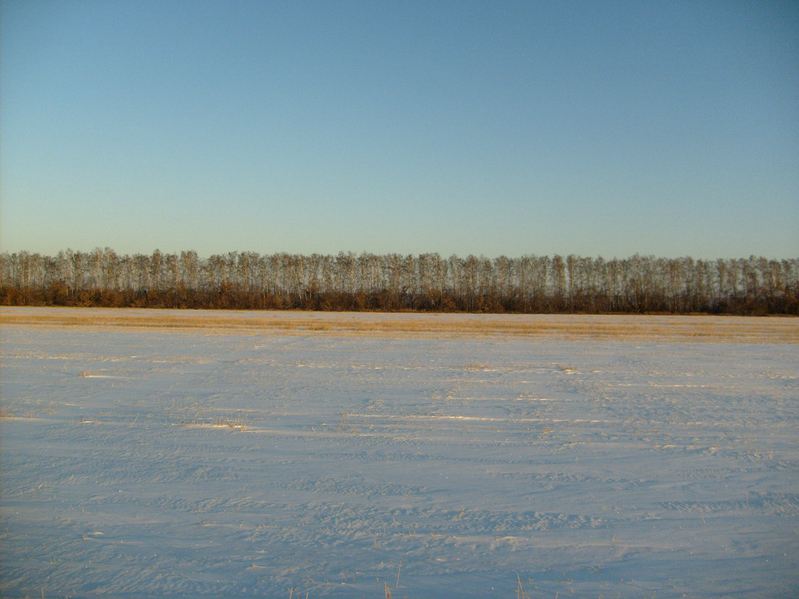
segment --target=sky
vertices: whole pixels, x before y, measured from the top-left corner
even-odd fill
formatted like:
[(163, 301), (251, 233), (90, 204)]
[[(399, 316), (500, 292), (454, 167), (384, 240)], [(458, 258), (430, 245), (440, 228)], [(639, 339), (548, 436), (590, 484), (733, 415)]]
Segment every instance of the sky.
[(799, 3), (787, 1), (409, 1), (71, 0), (0, 0), (0, 251), (56, 252), (110, 247), (123, 254), (195, 250), (202, 256), (237, 251), (335, 254), (339, 252), (506, 256), (569, 254), (610, 258), (643, 255), (704, 258), (763, 256), (778, 259), (799, 257)]

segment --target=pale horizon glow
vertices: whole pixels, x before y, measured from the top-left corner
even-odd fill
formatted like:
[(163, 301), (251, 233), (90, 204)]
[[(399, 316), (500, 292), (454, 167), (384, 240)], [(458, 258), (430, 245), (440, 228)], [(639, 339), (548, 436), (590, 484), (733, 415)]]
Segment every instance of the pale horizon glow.
[(122, 254), (196, 250), (200, 256), (237, 251), (335, 254), (344, 252), (500, 256), (572, 254), (623, 258), (634, 254), (711, 259), (760, 255), (777, 259), (799, 257), (799, 4), (771, 2), (546, 2), (534, 3), (442, 2), (359, 2), (83, 1), (67, 3), (0, 1), (0, 251), (56, 252), (109, 247)]

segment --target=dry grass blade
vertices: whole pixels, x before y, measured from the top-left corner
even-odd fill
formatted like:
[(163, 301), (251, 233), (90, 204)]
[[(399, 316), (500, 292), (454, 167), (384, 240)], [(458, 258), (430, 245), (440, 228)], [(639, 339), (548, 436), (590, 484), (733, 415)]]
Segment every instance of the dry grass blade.
[(402, 564), (402, 558), (400, 557), (398, 569), (396, 586), (398, 589), (400, 585), (399, 584), (400, 576)]
[(519, 575), (517, 572), (517, 599), (530, 599), (529, 595), (527, 595), (523, 588), (523, 586)]

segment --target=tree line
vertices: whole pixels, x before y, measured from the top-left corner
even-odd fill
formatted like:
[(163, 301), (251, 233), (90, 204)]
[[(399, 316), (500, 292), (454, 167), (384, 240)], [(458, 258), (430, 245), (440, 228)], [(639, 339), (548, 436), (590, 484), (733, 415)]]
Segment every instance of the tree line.
[(671, 259), (637, 255), (619, 260), (576, 256), (467, 257), (442, 257), (434, 253), (411, 255), (342, 252), (336, 255), (261, 254), (250, 252), (234, 252), (202, 258), (195, 252), (119, 255), (111, 247), (88, 252), (65, 250), (53, 256), (24, 252), (0, 254), (0, 305), (86, 306), (212, 309), (264, 309), (546, 313), (702, 313), (757, 315), (774, 314), (799, 314), (799, 259), (771, 260), (761, 257), (709, 260), (695, 260), (689, 257)]

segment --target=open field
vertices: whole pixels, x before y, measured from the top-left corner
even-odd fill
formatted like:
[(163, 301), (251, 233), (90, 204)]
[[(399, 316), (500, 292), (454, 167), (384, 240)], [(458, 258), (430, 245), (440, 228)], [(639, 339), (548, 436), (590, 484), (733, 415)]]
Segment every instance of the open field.
[(443, 315), (6, 308), (0, 310), (0, 458), (0, 597), (234, 597), (382, 597), (429, 599), (440, 597), (538, 598), (795, 597), (799, 588), (799, 320), (787, 318)]
[(147, 309), (6, 308), (0, 308), (0, 325), (21, 325), (38, 327), (110, 330), (118, 328), (180, 330), (199, 330), (206, 333), (299, 334), (317, 333), (338, 336), (425, 336), (442, 337), (507, 336), (577, 340), (605, 339), (651, 341), (766, 343), (786, 343), (799, 344), (799, 318), (785, 317), (679, 316), (595, 315), (503, 315), (391, 313), (290, 312), (157, 310)]

